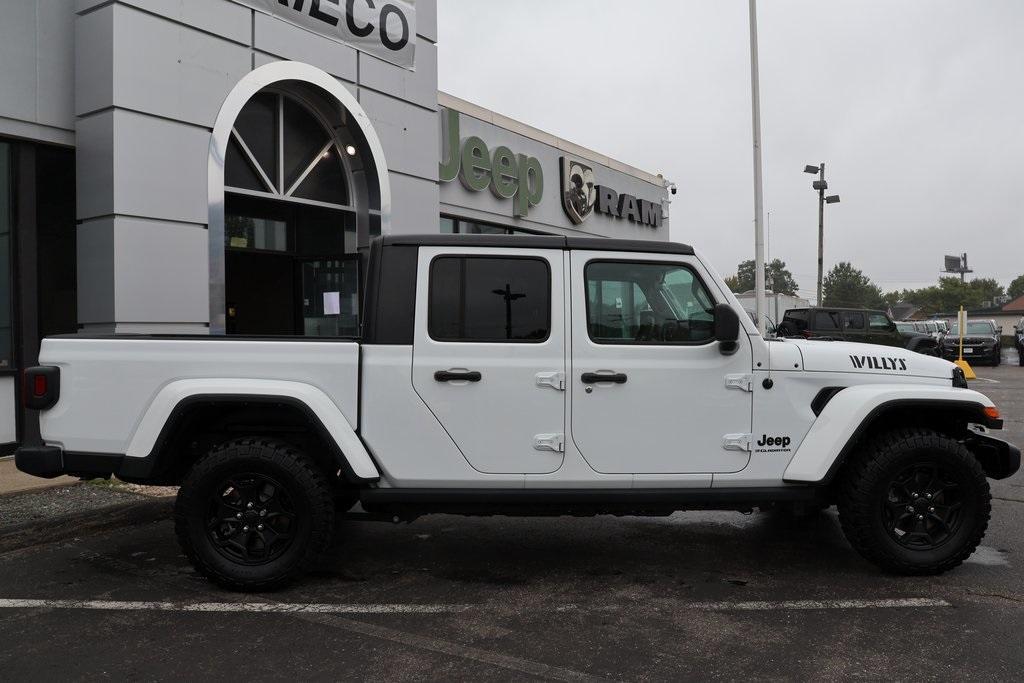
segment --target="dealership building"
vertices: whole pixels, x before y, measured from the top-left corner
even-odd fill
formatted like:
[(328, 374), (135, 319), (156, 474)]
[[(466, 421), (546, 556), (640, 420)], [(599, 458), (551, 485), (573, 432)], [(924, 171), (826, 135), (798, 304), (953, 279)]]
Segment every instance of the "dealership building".
[(0, 7), (0, 456), (36, 432), (30, 417), (19, 410), (17, 372), (36, 363), (41, 337), (76, 332), (344, 337), (359, 332), (360, 258), (376, 235), (422, 233), (558, 234), (668, 240), (670, 182), (438, 91), (437, 0), (19, 0)]

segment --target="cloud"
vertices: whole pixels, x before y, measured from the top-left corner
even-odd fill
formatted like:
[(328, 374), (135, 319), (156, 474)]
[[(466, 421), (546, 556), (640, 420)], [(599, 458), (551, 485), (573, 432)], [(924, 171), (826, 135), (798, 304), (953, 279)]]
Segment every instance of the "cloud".
[[(1024, 158), (1024, 89), (1019, 86), (1024, 67), (1024, 3), (1009, 0), (965, 3), (952, 0), (761, 0), (759, 21), (766, 210), (771, 212), (771, 254), (788, 262), (805, 294), (814, 292), (816, 272), (817, 201), (802, 166), (825, 161), (830, 188), (843, 202), (826, 209), (825, 269), (839, 260), (851, 260), (885, 289), (935, 282), (945, 253), (967, 252), (977, 277), (994, 277), (1005, 284), (1024, 271), (1024, 216), (1019, 168)], [(521, 0), (515, 3), (439, 0), (439, 64), (441, 89), (677, 182), (680, 190), (672, 207), (673, 238), (697, 245), (727, 274), (753, 253), (753, 205), (747, 3), (737, 0), (636, 0)]]

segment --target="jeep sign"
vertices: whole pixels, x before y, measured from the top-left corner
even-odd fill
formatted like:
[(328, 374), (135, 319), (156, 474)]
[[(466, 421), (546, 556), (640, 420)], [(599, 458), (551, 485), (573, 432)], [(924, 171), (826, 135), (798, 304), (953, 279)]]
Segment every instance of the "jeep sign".
[(326, 37), (346, 43), (361, 51), (408, 69), (414, 69), (416, 40), (416, 10), (411, 2), (400, 0), (239, 0), (244, 4)]
[(500, 199), (513, 199), (515, 217), (527, 217), (530, 208), (539, 204), (543, 197), (544, 185), (543, 171), (540, 162), (537, 158), (515, 153), (507, 147), (499, 146), (491, 150), (482, 138), (474, 136), (461, 140), (459, 112), (451, 109), (442, 109), (441, 114), (444, 131), (442, 137), (443, 150), (439, 170), (440, 182), (449, 182), (458, 178), (468, 190), (478, 192), (489, 188), (493, 195)]

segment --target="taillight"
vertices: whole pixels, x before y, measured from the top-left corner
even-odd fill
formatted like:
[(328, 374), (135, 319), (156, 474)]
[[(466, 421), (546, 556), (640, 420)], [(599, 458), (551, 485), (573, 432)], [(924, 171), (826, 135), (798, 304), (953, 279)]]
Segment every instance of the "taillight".
[(24, 373), (23, 390), (23, 400), (25, 407), (35, 410), (45, 410), (54, 406), (59, 401), (60, 385), (60, 368), (49, 366), (27, 368)]

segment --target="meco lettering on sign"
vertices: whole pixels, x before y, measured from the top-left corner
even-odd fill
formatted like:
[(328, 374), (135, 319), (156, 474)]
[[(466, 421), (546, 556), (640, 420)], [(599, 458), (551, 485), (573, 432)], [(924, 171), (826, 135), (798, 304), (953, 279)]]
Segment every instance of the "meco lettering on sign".
[(318, 34), (346, 43), (360, 50), (407, 69), (412, 69), (415, 63), (416, 11), (413, 3), (405, 0), (240, 0), (242, 3)]

